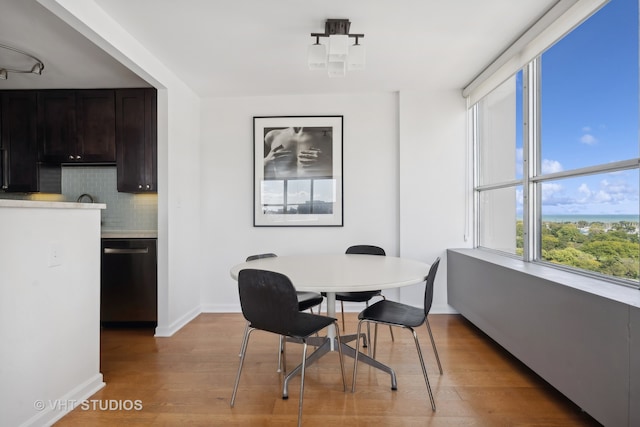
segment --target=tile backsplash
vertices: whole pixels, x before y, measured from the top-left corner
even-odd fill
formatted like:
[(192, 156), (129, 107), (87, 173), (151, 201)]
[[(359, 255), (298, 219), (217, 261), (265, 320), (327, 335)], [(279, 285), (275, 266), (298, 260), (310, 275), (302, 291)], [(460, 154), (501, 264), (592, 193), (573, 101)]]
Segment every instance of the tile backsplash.
[[(90, 194), (95, 203), (103, 203), (108, 207), (101, 212), (102, 231), (157, 231), (157, 194), (140, 194), (122, 193), (117, 191), (117, 176), (115, 166), (70, 166), (62, 168), (62, 195), (44, 194), (26, 194), (0, 193), (0, 198), (65, 201), (76, 201), (81, 194)], [(83, 201), (88, 202), (87, 197)]]

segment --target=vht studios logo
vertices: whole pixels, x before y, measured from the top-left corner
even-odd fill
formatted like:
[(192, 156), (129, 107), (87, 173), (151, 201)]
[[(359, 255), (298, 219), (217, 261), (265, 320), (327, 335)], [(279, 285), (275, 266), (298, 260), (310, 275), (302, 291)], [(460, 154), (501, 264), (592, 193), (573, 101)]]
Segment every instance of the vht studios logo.
[(99, 411), (139, 411), (143, 409), (143, 404), (141, 400), (123, 400), (107, 399), (103, 400), (94, 399), (81, 401), (75, 400), (36, 400), (34, 403), (34, 408), (39, 411), (47, 409), (51, 410), (66, 411), (74, 409), (78, 406), (81, 410), (90, 411), (88, 410)]

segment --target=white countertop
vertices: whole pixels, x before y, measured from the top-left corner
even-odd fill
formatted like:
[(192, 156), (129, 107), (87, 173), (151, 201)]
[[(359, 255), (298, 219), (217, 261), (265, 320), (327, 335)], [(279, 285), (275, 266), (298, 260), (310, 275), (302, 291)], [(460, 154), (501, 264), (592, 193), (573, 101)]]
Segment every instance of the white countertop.
[(35, 208), (58, 209), (106, 209), (106, 204), (100, 203), (88, 203), (66, 202), (44, 201), (22, 200), (0, 199), (0, 208)]

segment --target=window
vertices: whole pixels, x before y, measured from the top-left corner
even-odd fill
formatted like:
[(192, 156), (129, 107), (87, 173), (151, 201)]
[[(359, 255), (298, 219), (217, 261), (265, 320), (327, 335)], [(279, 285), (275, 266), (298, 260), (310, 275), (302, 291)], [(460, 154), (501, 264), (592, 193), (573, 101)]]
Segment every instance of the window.
[(638, 108), (638, 0), (612, 0), (587, 20), (474, 105), (470, 111), (476, 152), (476, 245), (521, 257), (526, 261), (550, 263), (559, 267), (596, 275), (638, 287), (640, 264), (639, 226), (640, 222)]
[[(480, 101), (474, 118), (476, 123), (478, 146), (478, 182), (481, 189), (478, 200), (480, 217), (478, 232), (478, 239), (480, 246), (496, 249), (513, 254), (522, 254), (522, 241), (518, 249), (515, 218), (522, 210), (522, 133), (523, 124), (521, 103), (522, 93), (522, 73), (518, 73)], [(505, 227), (505, 224), (512, 224), (513, 228)]]
[(312, 179), (300, 179), (266, 180), (262, 181), (262, 198), (261, 203), (265, 214), (281, 214), (285, 213), (294, 214), (332, 214), (335, 201), (335, 187), (336, 183), (334, 179), (320, 178), (314, 178)]

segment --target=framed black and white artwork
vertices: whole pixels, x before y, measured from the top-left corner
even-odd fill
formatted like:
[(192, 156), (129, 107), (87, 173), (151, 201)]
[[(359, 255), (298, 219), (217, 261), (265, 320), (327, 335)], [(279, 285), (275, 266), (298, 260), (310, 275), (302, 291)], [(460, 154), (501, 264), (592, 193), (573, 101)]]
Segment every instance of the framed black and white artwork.
[(276, 116), (272, 117), (254, 117), (254, 226), (343, 226), (343, 165), (342, 161), (343, 131), (343, 116)]

